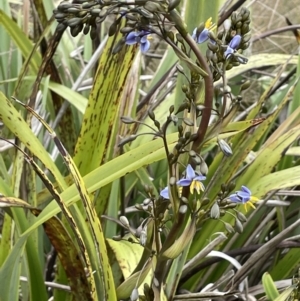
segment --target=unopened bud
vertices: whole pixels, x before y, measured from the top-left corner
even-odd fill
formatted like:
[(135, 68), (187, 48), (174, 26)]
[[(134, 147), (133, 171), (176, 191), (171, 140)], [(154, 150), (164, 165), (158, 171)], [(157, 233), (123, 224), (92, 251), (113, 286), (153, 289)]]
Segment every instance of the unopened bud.
[(218, 204), (216, 203), (218, 202), (215, 202), (212, 207), (210, 213), (211, 218), (214, 219), (219, 219), (220, 217), (220, 209)]
[(234, 228), (236, 231), (237, 232), (241, 234), (243, 231), (243, 226), (240, 220), (239, 219), (235, 219), (235, 223)]
[(134, 288), (130, 296), (130, 301), (134, 301), (138, 300), (139, 296), (139, 293), (137, 288)]
[(222, 139), (218, 139), (218, 144), (221, 150), (225, 156), (231, 156), (233, 153), (231, 147), (225, 142), (226, 141)]
[(120, 218), (119, 219), (122, 224), (127, 228), (129, 228), (129, 222), (126, 216), (120, 216)]
[(233, 227), (228, 223), (224, 222), (224, 225), (226, 229), (229, 233), (234, 233), (235, 231)]

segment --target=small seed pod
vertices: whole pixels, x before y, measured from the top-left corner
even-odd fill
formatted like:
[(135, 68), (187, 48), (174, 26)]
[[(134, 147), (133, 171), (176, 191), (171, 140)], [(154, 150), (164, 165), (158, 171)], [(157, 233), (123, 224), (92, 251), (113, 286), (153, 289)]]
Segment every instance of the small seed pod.
[(178, 143), (182, 144), (183, 146), (186, 142), (186, 138), (182, 136), (182, 138), (181, 136), (178, 140)]
[(127, 34), (133, 31), (133, 28), (131, 27), (124, 27), (120, 29), (120, 32), (123, 34)]
[(208, 205), (210, 201), (209, 198), (204, 198), (201, 203), (202, 206), (204, 206)]
[(63, 20), (68, 16), (64, 13), (56, 13), (55, 15), (55, 19), (58, 20)]
[(207, 49), (206, 52), (206, 56), (208, 60), (212, 60), (213, 56), (213, 51), (209, 49)]
[(228, 191), (230, 191), (234, 190), (236, 185), (235, 184), (232, 180), (228, 185), (227, 188), (228, 186)]
[(155, 119), (155, 115), (153, 111), (151, 110), (149, 110), (148, 113), (149, 118), (154, 121)]
[(235, 231), (241, 234), (243, 231), (243, 226), (240, 220), (236, 218), (235, 220), (235, 224), (234, 227)]
[(92, 26), (90, 32), (90, 37), (93, 41), (97, 36), (97, 28), (94, 26)]
[(251, 81), (249, 80), (246, 81), (241, 85), (240, 90), (241, 91), (247, 90), (250, 86), (251, 85)]
[(190, 141), (194, 141), (198, 138), (198, 134), (196, 133), (195, 133), (191, 135), (190, 140)]
[[(154, 16), (153, 13), (152, 13), (148, 10), (144, 8), (143, 9), (142, 7), (138, 9), (138, 11), (141, 15), (147, 19), (153, 19)], [(150, 2), (149, 0), (147, 3)]]
[(251, 38), (251, 34), (244, 34), (242, 37), (242, 43), (244, 43), (249, 42)]
[(152, 13), (153, 12), (157, 12), (161, 11), (162, 8), (160, 4), (153, 1), (147, 1), (144, 6), (144, 7), (147, 11)]
[(125, 124), (132, 124), (136, 122), (135, 120), (130, 117), (126, 116), (122, 116), (121, 119), (121, 121)]
[(191, 133), (192, 132), (187, 131), (189, 132), (186, 132), (184, 136), (186, 140), (190, 139)]
[(109, 36), (112, 36), (117, 32), (118, 26), (117, 22), (113, 22), (109, 28), (108, 33)]
[(175, 40), (175, 36), (173, 31), (168, 31), (167, 34), (168, 38), (172, 41), (174, 42)]
[(80, 9), (76, 7), (71, 7), (67, 9), (67, 11), (69, 14), (78, 15), (80, 13)]
[(234, 233), (235, 232), (234, 228), (229, 224), (230, 223), (224, 222), (224, 225), (226, 229), (229, 233)]
[(88, 9), (91, 8), (97, 4), (97, 2), (91, 1), (87, 2), (84, 2), (82, 5), (83, 10), (84, 9)]
[(56, 28), (57, 31), (62, 32), (68, 27), (64, 24), (62, 23), (59, 23)]
[(232, 63), (228, 63), (226, 66), (226, 70), (228, 70), (232, 69), (233, 66)]
[(238, 21), (236, 24), (236, 28), (239, 29), (241, 29), (243, 24), (241, 21)]
[(231, 15), (232, 26), (233, 25), (234, 25), (234, 27), (237, 21), (237, 12), (233, 12)]
[(171, 0), (169, 1), (168, 10), (169, 12), (174, 9), (180, 4), (181, 0)]
[(182, 136), (183, 130), (183, 126), (182, 125), (178, 125), (177, 129), (179, 134), (181, 135), (179, 136)]
[(126, 15), (126, 19), (128, 20), (137, 22), (138, 21), (138, 17), (136, 15), (129, 13), (127, 14)]
[(227, 190), (227, 185), (224, 183), (222, 183), (221, 186), (221, 190), (224, 194)]
[(243, 7), (241, 11), (242, 13), (242, 20), (245, 21), (249, 19), (250, 15), (250, 11), (246, 8)]
[(68, 1), (64, 1), (60, 3), (57, 8), (58, 11), (64, 11), (62, 12), (69, 10), (67, 9), (72, 8), (73, 4)]
[(137, 135), (130, 135), (130, 136), (123, 139), (119, 142), (118, 146), (120, 147), (130, 142), (134, 141), (137, 137)]
[(83, 30), (83, 34), (86, 35), (89, 33), (90, 28), (89, 24), (85, 24), (85, 26)]
[(81, 24), (75, 27), (72, 27), (70, 30), (71, 35), (74, 37), (75, 37), (81, 32), (83, 28), (83, 24)]
[(213, 43), (209, 41), (207, 44), (208, 48), (213, 52), (217, 52), (219, 48), (218, 44), (214, 43)]
[(236, 215), (237, 213), (237, 218), (242, 222), (247, 222), (247, 220), (246, 216), (242, 213), (238, 211), (237, 211)]
[(177, 113), (184, 111), (186, 108), (187, 110), (189, 106), (187, 102), (185, 102), (181, 104), (177, 110), (176, 114)]
[(75, 27), (79, 25), (80, 23), (81, 25), (82, 19), (80, 18), (76, 18), (78, 17), (70, 19), (67, 21), (68, 26), (71, 27)]

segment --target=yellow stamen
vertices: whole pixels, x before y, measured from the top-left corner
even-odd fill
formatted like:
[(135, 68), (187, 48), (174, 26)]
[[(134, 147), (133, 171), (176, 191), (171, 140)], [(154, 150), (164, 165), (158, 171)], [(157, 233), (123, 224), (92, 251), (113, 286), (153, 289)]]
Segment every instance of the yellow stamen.
[(250, 199), (251, 202), (255, 202), (259, 201), (259, 198), (255, 197), (256, 196), (251, 196)]
[(217, 25), (216, 27), (216, 24), (212, 23), (212, 17), (210, 17), (210, 19), (209, 17), (205, 23), (205, 28), (211, 31), (215, 29), (216, 29)]
[(199, 195), (200, 193), (200, 191), (204, 191), (204, 186), (201, 182), (197, 181), (192, 181), (191, 185), (190, 186), (190, 191), (192, 195), (195, 189)]
[(212, 26), (212, 17), (210, 17), (210, 19), (209, 17), (205, 23), (205, 28), (208, 29)]

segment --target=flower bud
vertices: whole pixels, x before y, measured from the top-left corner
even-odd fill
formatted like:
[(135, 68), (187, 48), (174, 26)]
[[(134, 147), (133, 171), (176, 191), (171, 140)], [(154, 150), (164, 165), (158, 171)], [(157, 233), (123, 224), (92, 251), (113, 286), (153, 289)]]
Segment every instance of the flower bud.
[(233, 153), (231, 148), (223, 139), (219, 139), (218, 142), (218, 144), (221, 150), (225, 156), (231, 156)]
[(129, 228), (129, 222), (127, 218), (128, 217), (122, 216), (121, 215), (119, 219), (122, 224), (127, 228)]
[(224, 222), (224, 225), (226, 229), (229, 233), (234, 233), (235, 231), (233, 227), (228, 223)]
[(234, 227), (235, 231), (241, 234), (243, 231), (243, 226), (240, 220), (239, 219), (235, 219), (235, 223)]
[(130, 301), (134, 301), (138, 300), (139, 296), (139, 293), (137, 288), (134, 288), (130, 296)]
[(220, 209), (218, 204), (216, 203), (218, 202), (215, 202), (212, 207), (210, 213), (211, 218), (214, 219), (219, 219), (220, 217)]
[(231, 26), (231, 20), (230, 19), (226, 19), (223, 24), (225, 30), (228, 31), (230, 30)]

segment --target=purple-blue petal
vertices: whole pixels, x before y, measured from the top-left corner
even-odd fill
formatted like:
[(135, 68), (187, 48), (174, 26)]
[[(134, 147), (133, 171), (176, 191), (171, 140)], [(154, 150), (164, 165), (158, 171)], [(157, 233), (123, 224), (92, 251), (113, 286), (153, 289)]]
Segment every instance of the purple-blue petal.
[(231, 41), (230, 40), (229, 47), (235, 50), (237, 49), (240, 44), (241, 40), (242, 39), (240, 35), (235, 35)]
[(194, 177), (194, 181), (200, 181), (198, 182), (206, 180), (206, 177), (201, 175)]
[(243, 191), (249, 194), (250, 196), (251, 194), (251, 193), (250, 189), (245, 186), (241, 186), (241, 191)]
[(197, 29), (196, 27), (193, 31), (192, 36), (193, 39), (196, 40), (197, 40)]
[(186, 170), (186, 178), (190, 180), (193, 180), (194, 179), (196, 175), (195, 176), (195, 172), (194, 170), (190, 164), (188, 164)]
[(160, 192), (160, 196), (161, 196), (166, 199), (169, 199), (169, 191), (168, 187), (166, 187)]
[(189, 186), (191, 184), (192, 180), (188, 179), (180, 179), (177, 183), (178, 186)]
[(141, 34), (140, 38), (141, 36), (140, 41), (141, 45), (142, 43), (146, 43), (148, 40), (148, 39), (147, 35), (143, 35), (143, 37)]
[(225, 59), (228, 55), (228, 57), (234, 52), (234, 48), (233, 50), (232, 48), (228, 46), (226, 51), (224, 53)]
[(125, 43), (128, 45), (133, 45), (137, 43), (139, 39), (139, 32), (130, 32), (127, 36), (125, 40)]
[(204, 28), (202, 32), (200, 33), (198, 37), (197, 42), (199, 44), (203, 43), (209, 39), (209, 30), (205, 28)]
[(145, 42), (141, 42), (140, 47), (142, 52), (144, 53), (148, 51), (150, 47), (150, 43), (147, 39)]
[(242, 203), (242, 200), (236, 195), (238, 194), (233, 194), (228, 197), (229, 198), (231, 202), (238, 203)]
[(251, 197), (248, 193), (241, 191), (237, 191), (236, 194), (242, 201), (244, 203), (249, 201)]
[(140, 36), (146, 36), (150, 34), (151, 34), (151, 32), (146, 30), (141, 30), (140, 32)]

